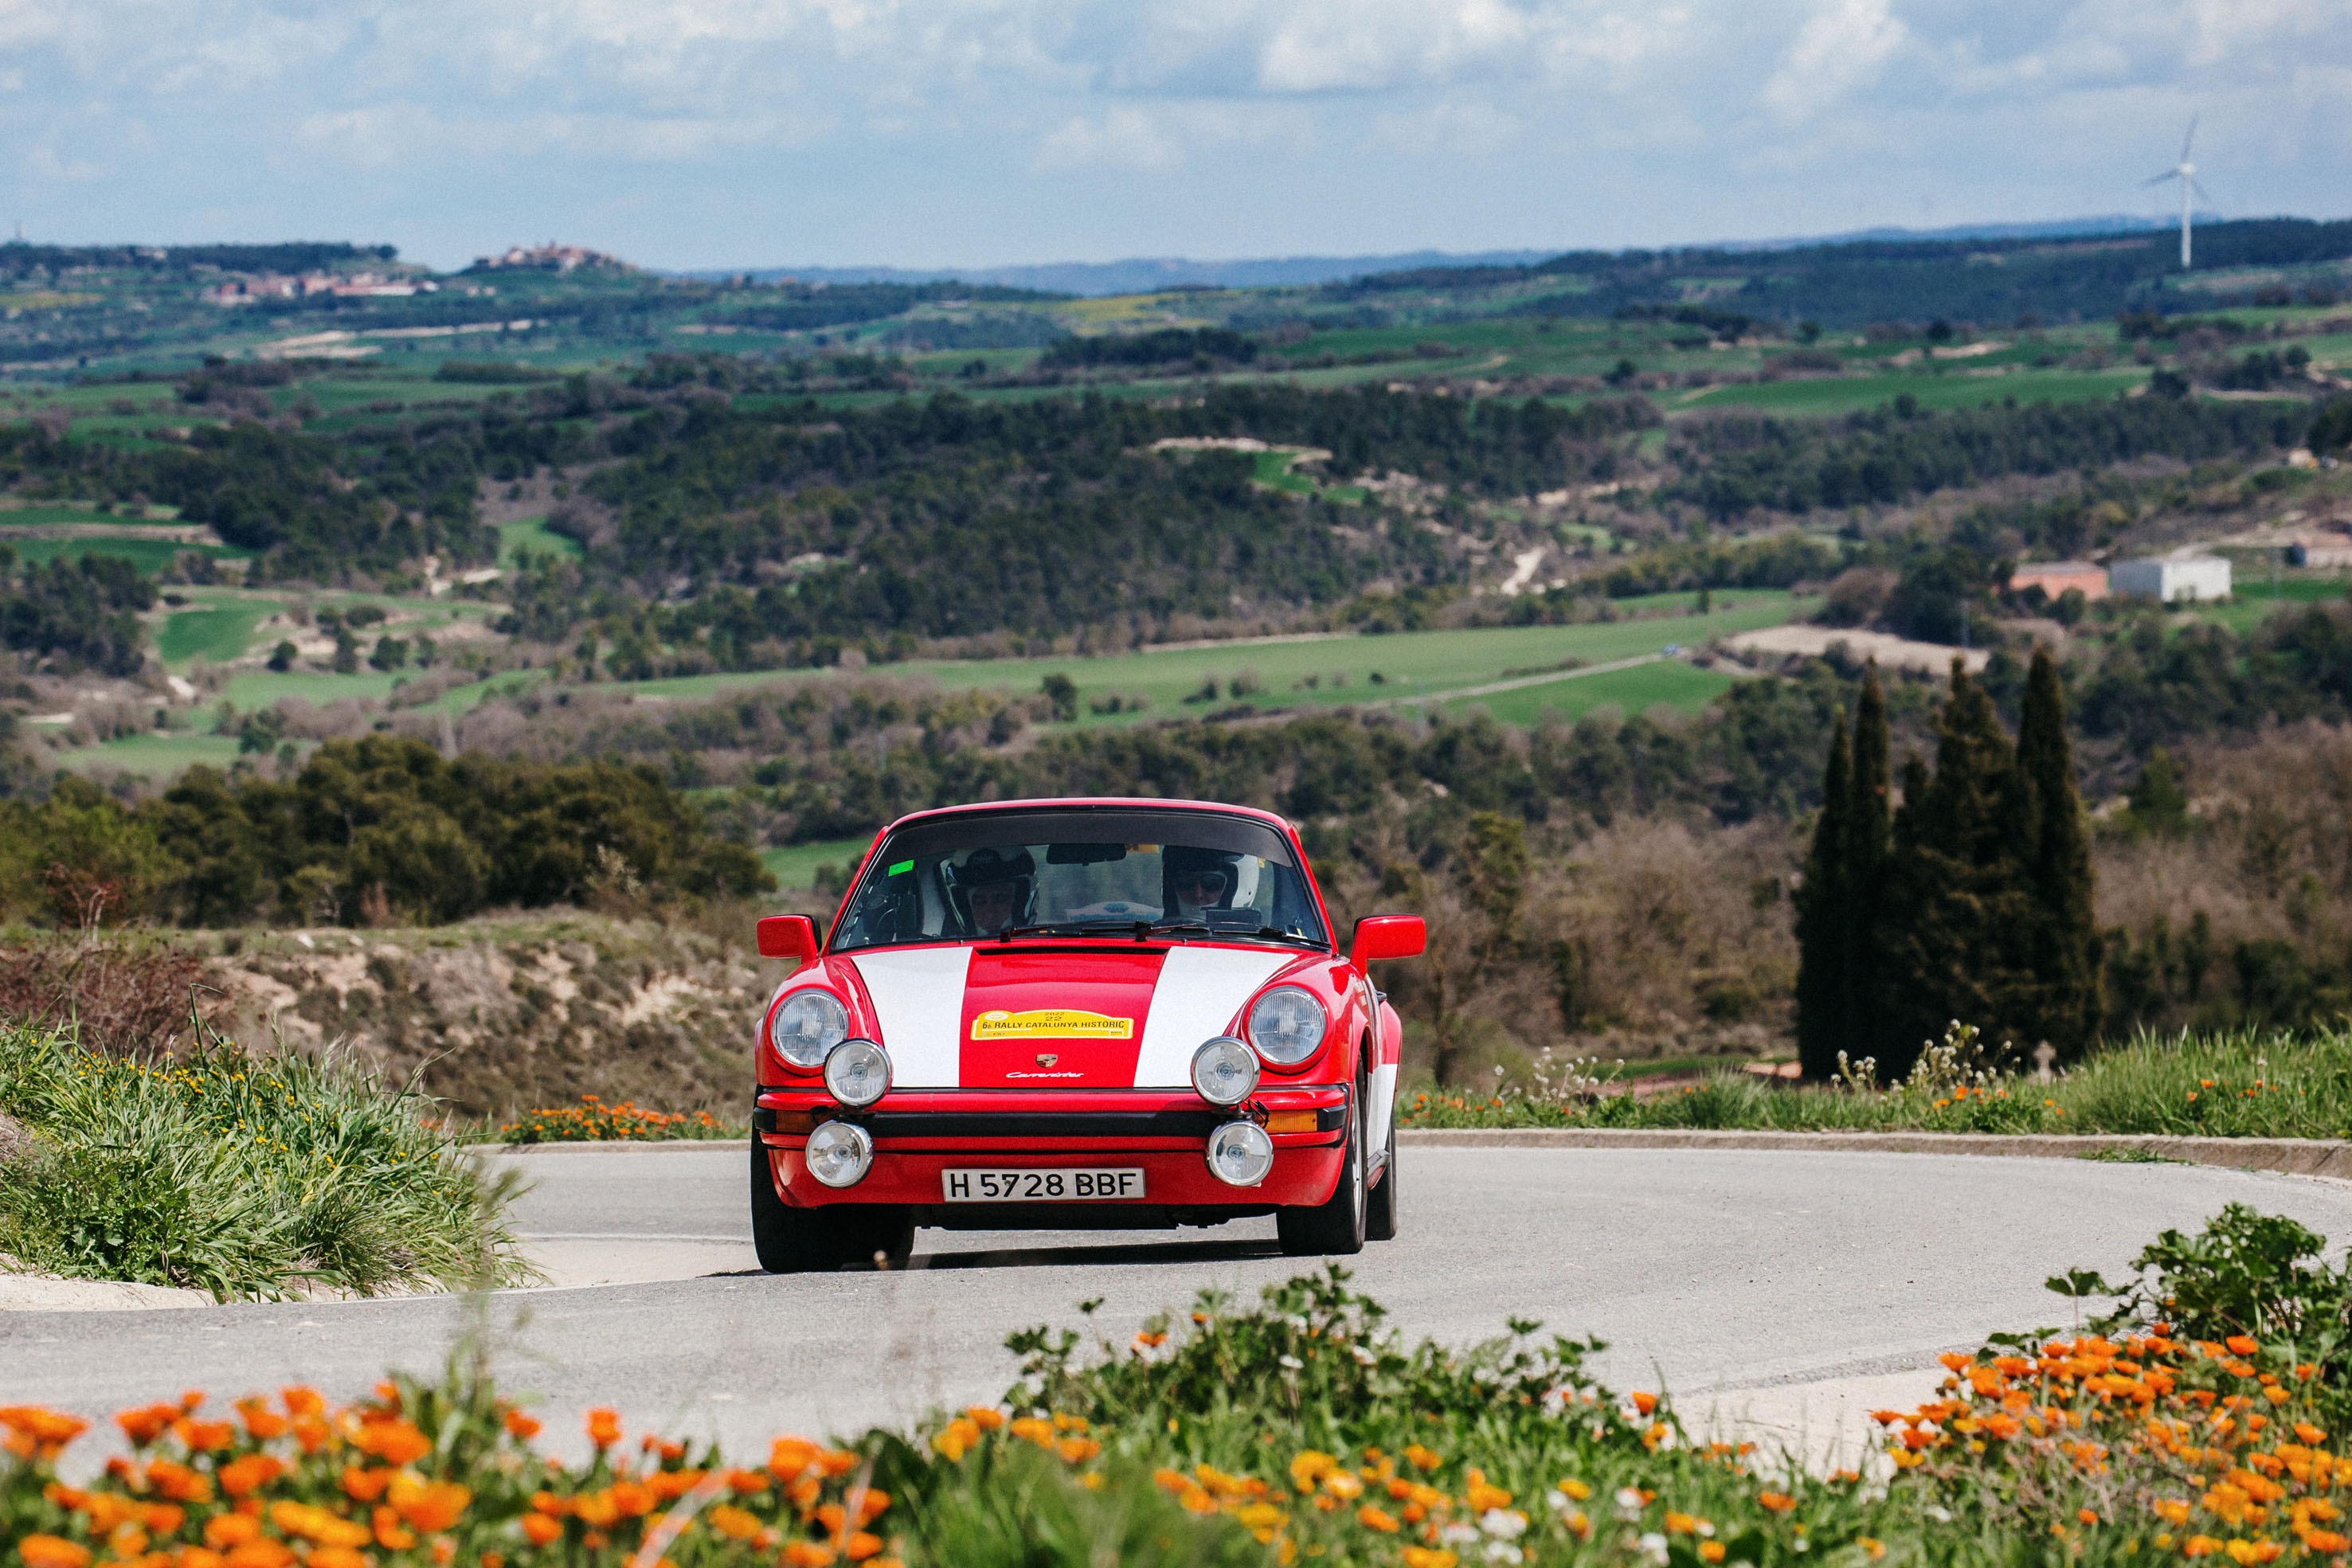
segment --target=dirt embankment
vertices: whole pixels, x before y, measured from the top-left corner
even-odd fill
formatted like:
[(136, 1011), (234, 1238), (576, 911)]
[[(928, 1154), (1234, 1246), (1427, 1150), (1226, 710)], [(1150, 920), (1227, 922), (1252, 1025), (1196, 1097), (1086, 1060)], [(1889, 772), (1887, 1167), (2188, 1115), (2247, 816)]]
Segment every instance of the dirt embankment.
[(213, 967), (231, 1028), (257, 1041), (273, 1032), (298, 1050), (341, 1041), (400, 1076), (421, 1068), (424, 1088), (466, 1113), (497, 1113), (569, 1102), (586, 1092), (676, 1110), (703, 1107), (737, 1113), (749, 1103), (751, 1036), (783, 967), (753, 956), (749, 940), (726, 943), (693, 929), (579, 916), (480, 921), (428, 930), (278, 932), (224, 936)]

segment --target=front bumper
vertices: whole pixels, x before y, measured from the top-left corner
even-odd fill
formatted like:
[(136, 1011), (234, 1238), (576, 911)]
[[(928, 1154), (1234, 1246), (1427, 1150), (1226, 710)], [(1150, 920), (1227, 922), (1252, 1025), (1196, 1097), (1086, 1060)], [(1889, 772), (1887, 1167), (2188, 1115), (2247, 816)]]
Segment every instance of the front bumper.
[[(896, 1090), (862, 1113), (841, 1107), (821, 1091), (761, 1087), (753, 1123), (769, 1157), (779, 1197), (790, 1206), (887, 1205), (917, 1208), (919, 1223), (953, 1228), (1070, 1227), (1202, 1222), (1327, 1201), (1338, 1186), (1345, 1160), (1351, 1092), (1345, 1086), (1263, 1086), (1244, 1107), (1216, 1108), (1188, 1090)], [(1144, 1197), (1079, 1204), (949, 1204), (942, 1202), (942, 1172), (955, 1168), (1045, 1169), (1089, 1166), (1135, 1167), (1146, 1173)], [(808, 1134), (818, 1123), (837, 1119), (860, 1123), (875, 1140), (875, 1158), (865, 1178), (846, 1188), (828, 1187), (808, 1173), (802, 1154)], [(1257, 1120), (1267, 1128), (1276, 1150), (1273, 1171), (1255, 1187), (1232, 1186), (1210, 1173), (1203, 1155), (1213, 1129), (1235, 1119)]]

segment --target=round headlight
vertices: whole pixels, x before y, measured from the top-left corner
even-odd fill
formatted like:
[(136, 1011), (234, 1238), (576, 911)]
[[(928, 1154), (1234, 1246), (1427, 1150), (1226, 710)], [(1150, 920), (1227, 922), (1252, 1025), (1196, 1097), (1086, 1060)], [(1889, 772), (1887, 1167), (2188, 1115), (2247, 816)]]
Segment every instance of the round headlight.
[(1307, 990), (1294, 986), (1281, 986), (1266, 991), (1251, 1009), (1247, 1022), (1247, 1035), (1258, 1052), (1271, 1061), (1287, 1066), (1303, 1062), (1320, 1047), (1328, 1022), (1322, 1005)]
[(1219, 1126), (1211, 1136), (1206, 1152), (1206, 1162), (1212, 1174), (1225, 1183), (1238, 1186), (1254, 1186), (1261, 1183), (1271, 1170), (1275, 1151), (1268, 1133), (1253, 1122), (1234, 1122)]
[(1192, 1061), (1191, 1080), (1198, 1093), (1211, 1103), (1222, 1106), (1239, 1104), (1257, 1088), (1260, 1075), (1258, 1058), (1244, 1041), (1223, 1035), (1204, 1042), (1196, 1052)]
[(803, 1156), (810, 1174), (827, 1186), (845, 1187), (855, 1185), (868, 1172), (873, 1157), (873, 1142), (866, 1129), (853, 1123), (831, 1121), (819, 1124), (807, 1139)]
[(777, 1052), (795, 1067), (814, 1068), (824, 1062), (831, 1051), (846, 1038), (848, 1022), (845, 1008), (833, 994), (814, 987), (795, 991), (777, 1010), (771, 1027), (771, 1039)]
[(824, 1080), (828, 1090), (840, 1103), (856, 1109), (874, 1103), (889, 1089), (892, 1074), (891, 1061), (881, 1045), (866, 1040), (848, 1040), (835, 1047), (824, 1059)]

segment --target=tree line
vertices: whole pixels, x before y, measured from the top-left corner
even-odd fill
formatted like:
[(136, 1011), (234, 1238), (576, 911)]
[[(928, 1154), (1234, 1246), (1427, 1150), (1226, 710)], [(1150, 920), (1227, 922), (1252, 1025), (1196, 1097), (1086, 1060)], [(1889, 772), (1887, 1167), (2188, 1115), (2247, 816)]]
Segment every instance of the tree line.
[(2010, 475), (2042, 476), (2105, 466), (2155, 454), (2189, 462), (2272, 451), (2297, 444), (2310, 423), (2309, 413), (2294, 403), (2220, 402), (2148, 398), (1932, 412), (1918, 410), (1906, 395), (1888, 406), (1832, 421), (1801, 421), (1765, 415), (1725, 415), (1692, 422), (1677, 430), (1676, 455), (1686, 475), (1660, 493), (1727, 520), (1753, 511), (1803, 512), (1823, 507), (1889, 504)]
[(702, 814), (648, 768), (598, 762), (543, 765), (464, 755), (451, 761), (414, 739), (376, 736), (324, 744), (290, 781), (194, 768), (162, 796), (128, 807), (73, 776), (61, 777), (45, 800), (0, 801), (0, 903), (9, 918), (43, 917), (63, 924), (146, 917), (179, 925), (442, 923), (495, 908), (589, 902), (602, 892), (649, 900), (749, 894), (774, 885), (753, 853), (714, 834)]

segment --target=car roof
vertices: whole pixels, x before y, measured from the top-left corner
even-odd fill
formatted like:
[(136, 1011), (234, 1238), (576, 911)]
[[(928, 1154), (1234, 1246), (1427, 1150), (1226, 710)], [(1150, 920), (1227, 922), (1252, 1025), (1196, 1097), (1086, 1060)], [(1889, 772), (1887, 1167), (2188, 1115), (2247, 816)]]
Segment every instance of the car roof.
[(958, 815), (995, 812), (1011, 810), (1027, 810), (1066, 809), (1174, 810), (1243, 816), (1260, 821), (1287, 837), (1294, 837), (1291, 824), (1279, 814), (1255, 808), (1214, 801), (1159, 798), (1086, 797), (1058, 797), (1010, 800), (968, 803), (912, 812), (893, 821), (884, 831), (887, 832), (912, 822)]

